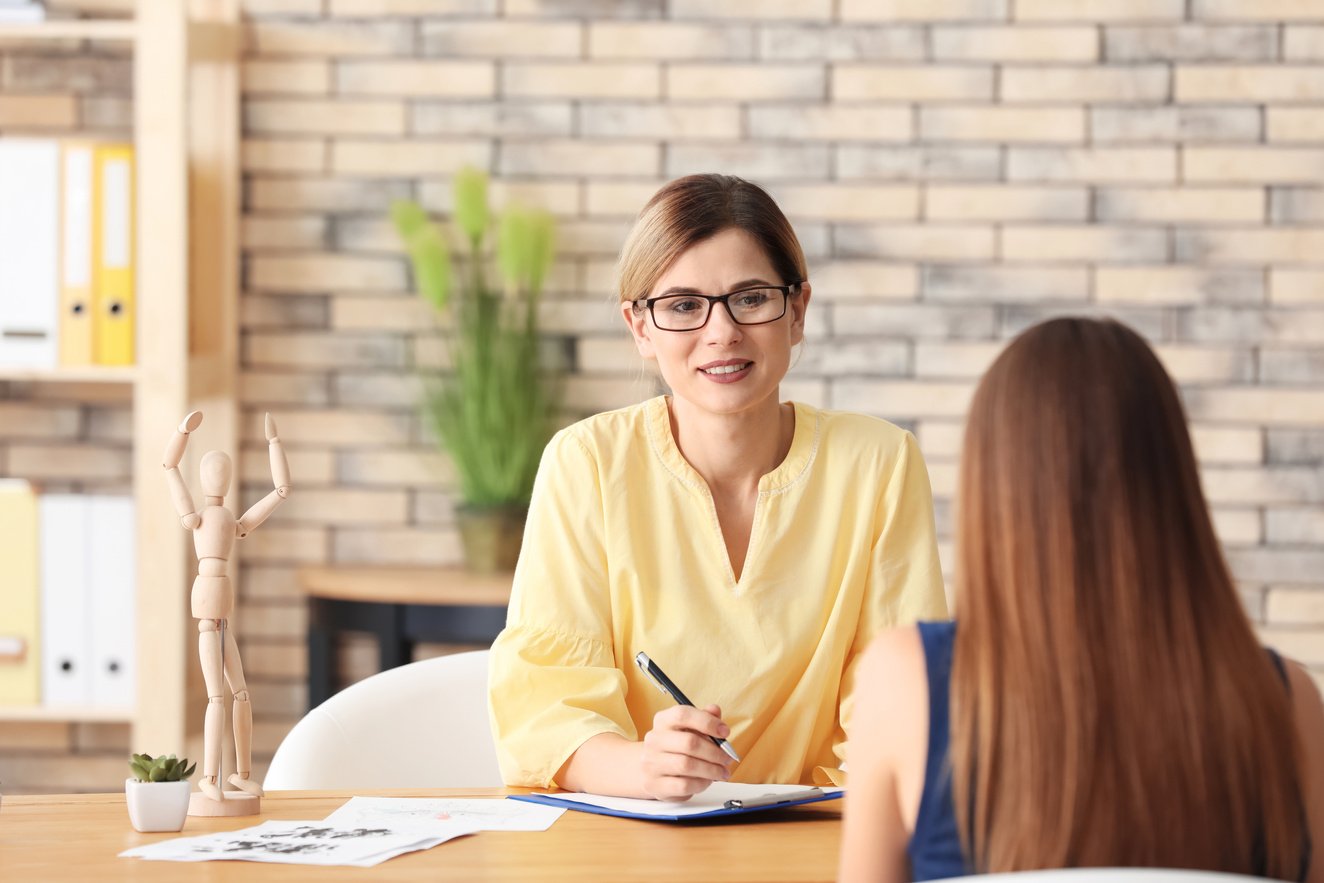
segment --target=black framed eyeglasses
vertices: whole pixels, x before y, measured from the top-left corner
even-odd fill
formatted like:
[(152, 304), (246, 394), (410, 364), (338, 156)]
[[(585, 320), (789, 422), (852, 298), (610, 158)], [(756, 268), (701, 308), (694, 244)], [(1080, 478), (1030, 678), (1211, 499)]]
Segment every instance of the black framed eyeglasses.
[(798, 292), (801, 283), (780, 286), (764, 285), (746, 288), (716, 296), (700, 294), (677, 294), (632, 301), (636, 311), (646, 307), (649, 311), (655, 326), (662, 330), (682, 332), (698, 330), (704, 327), (709, 319), (714, 304), (722, 303), (735, 324), (747, 326), (766, 324), (782, 318), (786, 313), (789, 297)]

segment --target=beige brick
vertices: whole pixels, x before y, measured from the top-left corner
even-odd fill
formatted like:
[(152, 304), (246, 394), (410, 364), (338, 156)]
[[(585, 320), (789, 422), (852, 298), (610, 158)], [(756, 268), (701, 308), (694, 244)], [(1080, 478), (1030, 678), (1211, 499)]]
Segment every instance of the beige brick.
[(821, 99), (825, 97), (826, 81), (823, 66), (819, 64), (782, 63), (778, 64), (693, 64), (678, 63), (668, 66), (665, 77), (665, 95), (669, 100), (736, 101), (771, 101), (793, 99)]
[(923, 271), (921, 287), (922, 299), (939, 301), (1000, 302), (1087, 301), (1089, 294), (1089, 270), (1084, 267), (959, 266), (961, 265), (927, 265)]
[(641, 401), (656, 394), (656, 384), (646, 376), (630, 377), (572, 377), (567, 380), (565, 388), (565, 407), (573, 411), (588, 414), (618, 408)]
[(1258, 467), (1213, 466), (1202, 469), (1202, 483), (1208, 500), (1212, 503), (1247, 504), (1298, 504), (1316, 501), (1319, 496), (1319, 478), (1306, 470), (1278, 468), (1268, 470)]
[(547, 58), (553, 57), (574, 58), (580, 57), (583, 40), (581, 24), (569, 22), (503, 21), (438, 21), (424, 19), (421, 23), (422, 55), (450, 57)]
[(397, 297), (358, 297), (341, 295), (331, 298), (331, 328), (344, 331), (390, 331), (409, 332), (432, 327), (434, 319), (434, 309), (416, 296), (408, 295)]
[(1183, 178), (1190, 182), (1239, 183), (1302, 183), (1317, 184), (1324, 175), (1324, 149), (1187, 147), (1183, 151)]
[(622, 320), (618, 307), (604, 296), (587, 297), (561, 300), (543, 300), (540, 307), (539, 316), (540, 325), (546, 333), (555, 335), (560, 334), (570, 336), (593, 333), (622, 333)]
[(924, 419), (917, 422), (914, 432), (927, 463), (957, 461), (960, 455), (965, 428), (965, 423), (957, 421), (934, 419)]
[(1224, 544), (1254, 545), (1260, 543), (1263, 537), (1261, 521), (1258, 511), (1251, 509), (1235, 509), (1217, 508), (1210, 511), (1213, 527), (1218, 540)]
[(453, 528), (437, 527), (410, 528), (406, 527), (384, 527), (377, 529), (345, 529), (336, 531), (335, 544), (335, 557), (338, 562), (355, 563), (430, 565), (455, 564), (463, 559), (457, 531)]
[(28, 402), (0, 400), (0, 439), (72, 439), (79, 434), (80, 421), (78, 408), (71, 405), (42, 405)]
[(250, 251), (293, 250), (309, 251), (325, 246), (328, 224), (323, 216), (271, 216), (245, 215), (241, 220), (241, 244), (244, 249)]
[(1033, 27), (1029, 26), (965, 27), (934, 26), (931, 34), (933, 58), (938, 62), (961, 61), (1032, 62), (1093, 62), (1099, 59), (1099, 39), (1095, 29), (1088, 27)]
[(305, 527), (289, 527), (268, 523), (245, 538), (241, 548), (244, 560), (255, 562), (309, 564), (325, 562), (329, 556), (329, 537), (326, 529)]
[(376, 211), (386, 213), (395, 200), (408, 198), (413, 194), (409, 181), (288, 177), (269, 178), (250, 176), (247, 202), (250, 209), (260, 211), (326, 211), (353, 212)]
[(1324, 271), (1291, 269), (1272, 267), (1269, 272), (1269, 300), (1275, 305), (1324, 305)]
[(918, 291), (918, 269), (912, 265), (863, 260), (834, 260), (810, 268), (810, 276), (813, 287), (813, 295), (816, 300), (914, 300)]
[[(353, 409), (340, 408), (333, 410), (285, 410), (280, 415), (281, 438), (292, 451), (304, 445), (326, 445), (338, 448), (354, 446), (376, 448), (405, 445), (409, 443), (413, 420), (413, 413), (385, 412), (379, 409)], [(260, 440), (261, 423), (253, 423), (254, 442)], [(344, 365), (348, 370), (353, 365)]]
[(404, 261), (393, 259), (359, 257), (330, 253), (311, 253), (302, 255), (254, 257), (250, 263), (250, 284), (255, 288), (273, 291), (301, 292), (340, 291), (404, 291), (405, 287)]
[(839, 15), (843, 21), (942, 21), (1001, 20), (1006, 18), (1009, 5), (1008, 0), (841, 0)]
[(920, 109), (920, 139), (928, 141), (987, 141), (1007, 143), (1021, 142), (1032, 143), (1056, 142), (1083, 143), (1086, 135), (1086, 117), (1084, 108), (1027, 109), (1007, 107), (949, 108), (925, 107)]
[(1035, 22), (1040, 21), (1063, 22), (1087, 21), (1114, 22), (1178, 21), (1185, 17), (1185, 0), (1016, 0), (1013, 18), (1017, 21)]
[(1265, 203), (1263, 190), (1256, 188), (1101, 188), (1096, 192), (1095, 209), (1098, 220), (1107, 222), (1118, 221), (1209, 223), (1255, 222), (1265, 220)]
[(245, 95), (268, 94), (305, 94), (324, 95), (330, 92), (330, 63), (324, 60), (305, 60), (283, 61), (252, 59), (243, 62), (241, 78), (241, 90)]
[(1289, 61), (1317, 61), (1324, 60), (1324, 26), (1310, 25), (1296, 25), (1288, 24), (1282, 28), (1283, 34), (1283, 58)]
[(588, 23), (588, 54), (591, 58), (614, 59), (704, 60), (729, 61), (752, 58), (755, 50), (755, 37), (753, 28), (747, 25), (736, 26), (708, 25), (668, 22), (636, 22), (602, 21)]
[(1317, 224), (1324, 220), (1324, 189), (1306, 186), (1307, 187), (1273, 187), (1269, 189), (1269, 223), (1273, 226), (1298, 226)]
[[(22, 752), (28, 750), (55, 751), (69, 751), (72, 747), (72, 728), (68, 723), (7, 721), (0, 729), (0, 752)], [(5, 788), (7, 792), (14, 793), (10, 788)]]
[(325, 141), (318, 139), (277, 139), (255, 138), (242, 141), (242, 165), (245, 172), (321, 172), (327, 168), (327, 147)]
[(73, 129), (78, 123), (78, 104), (73, 95), (10, 95), (0, 95), (0, 129)]
[(589, 179), (584, 184), (584, 201), (586, 213), (591, 216), (619, 216), (632, 218), (636, 216), (646, 203), (664, 182), (660, 181), (632, 182), (598, 181)]
[(310, 22), (274, 21), (257, 21), (248, 26), (250, 48), (262, 56), (399, 56), (412, 54), (414, 40), (413, 23), (403, 21), (341, 22), (324, 21)]
[(1290, 142), (1324, 142), (1324, 110), (1313, 108), (1299, 108), (1271, 107), (1267, 110), (1267, 135), (1269, 141)]
[(563, 255), (594, 254), (616, 255), (629, 232), (631, 224), (625, 221), (609, 220), (589, 220), (567, 219), (559, 222), (557, 230), (557, 252)]
[(1208, 65), (1178, 65), (1175, 76), (1175, 97), (1178, 102), (1309, 102), (1324, 100), (1324, 70), (1317, 67), (1282, 65), (1252, 65), (1230, 66)]
[(252, 17), (276, 15), (316, 15), (322, 13), (323, 0), (239, 0), (239, 8), (242, 14)]
[(939, 224), (905, 225), (841, 225), (836, 230), (835, 243), (840, 253), (845, 256), (894, 258), (925, 261), (940, 260), (991, 260), (995, 253), (995, 231), (988, 227)]
[[(299, 493), (308, 488), (332, 483), (335, 479), (334, 454), (329, 450), (301, 447), (291, 448), (287, 446), (286, 451), (292, 474), (297, 480)], [(243, 483), (256, 486), (271, 483), (271, 476), (268, 450), (264, 440), (261, 445), (244, 449), (239, 458), (239, 476)], [(283, 410), (278, 414), (282, 440), (285, 438), (287, 412)]]
[(859, 411), (894, 420), (931, 417), (956, 417), (965, 415), (974, 385), (910, 381), (874, 381), (847, 379), (834, 382), (831, 392), (831, 408)]
[(783, 184), (770, 187), (770, 193), (789, 217), (799, 219), (821, 219), (838, 222), (885, 220), (916, 220), (919, 216), (919, 189), (914, 185), (803, 185)]
[(28, 790), (35, 793), (110, 792), (123, 787), (127, 766), (123, 755), (119, 753), (112, 755), (69, 755), (44, 752), (27, 754), (10, 753), (0, 756), (0, 780), (6, 783), (5, 793), (12, 794)]
[(1001, 240), (1001, 252), (1004, 260), (1040, 260), (1067, 261), (1071, 260), (1128, 263), (1165, 260), (1168, 248), (1166, 231), (1152, 228), (1086, 226), (1019, 226), (1003, 228)]
[(417, 135), (506, 135), (518, 137), (545, 136), (569, 136), (573, 128), (573, 110), (571, 101), (466, 102), (418, 100), (410, 103), (410, 131)]
[(1113, 67), (1059, 66), (1003, 67), (1000, 83), (1000, 98), (1008, 102), (1108, 102), (1125, 103), (1166, 101), (1169, 95), (1169, 71), (1165, 65), (1128, 65)]
[(243, 343), (246, 364), (252, 366), (337, 369), (358, 368), (385, 368), (400, 369), (405, 366), (405, 351), (403, 341), (396, 337), (363, 334), (354, 335), (318, 332), (304, 332), (289, 334), (252, 332), (245, 336)]
[(1103, 183), (1131, 182), (1144, 183), (1164, 183), (1177, 181), (1177, 151), (1171, 148), (1046, 148), (1013, 146), (1007, 150), (1008, 178), (1013, 181), (1061, 181)]
[(910, 141), (914, 136), (913, 113), (908, 107), (881, 107), (862, 105), (809, 106), (801, 104), (753, 106), (749, 110), (749, 135), (757, 140), (761, 138), (879, 142), (886, 141)]
[(1262, 641), (1288, 659), (1307, 665), (1317, 667), (1324, 666), (1324, 629), (1295, 629), (1266, 627), (1257, 630)]
[(242, 332), (257, 329), (323, 329), (327, 327), (329, 310), (324, 296), (293, 296), (286, 294), (268, 296), (248, 293), (240, 299), (239, 325)]
[(833, 17), (833, 0), (750, 0), (737, 4), (712, 3), (708, 0), (671, 0), (668, 13), (675, 18), (726, 19), (764, 21), (789, 20), (827, 20)]
[(981, 181), (999, 179), (1002, 170), (1001, 149), (992, 145), (969, 146), (924, 145), (912, 146), (873, 146), (846, 144), (835, 147), (835, 174), (841, 179)]
[(1320, 587), (1308, 588), (1298, 588), (1286, 586), (1274, 586), (1269, 589), (1267, 596), (1267, 618), (1270, 623), (1296, 625), (1324, 625), (1324, 591)]
[(661, 73), (658, 66), (652, 64), (567, 62), (563, 63), (524, 63), (508, 62), (502, 67), (502, 95), (515, 98), (622, 98), (655, 99), (661, 96)]
[[(1181, 311), (1176, 316), (1176, 330), (1180, 338), (1206, 342), (1259, 343), (1266, 346), (1261, 355), (1267, 365), (1267, 357), (1274, 351), (1267, 346), (1273, 344), (1316, 344), (1324, 342), (1324, 310), (1274, 310), (1260, 307), (1211, 306), (1197, 311)], [(1282, 352), (1279, 357), (1288, 359), (1288, 352)]]
[(1110, 62), (1121, 61), (1128, 62), (1143, 61), (1162, 62), (1185, 61), (1274, 61), (1278, 59), (1278, 41), (1277, 28), (1269, 25), (1214, 25), (1193, 23), (1136, 27), (1110, 26), (1104, 30), (1104, 58)]
[(1161, 362), (1175, 381), (1179, 383), (1249, 383), (1255, 379), (1255, 358), (1250, 349), (1231, 349), (1224, 347), (1206, 347), (1177, 344), (1163, 344), (1154, 348)]
[(1311, 545), (1318, 546), (1324, 543), (1324, 513), (1318, 509), (1298, 507), (1282, 508), (1275, 507), (1266, 509), (1265, 514), (1266, 540), (1271, 544), (1296, 545)]
[(293, 101), (277, 100), (249, 100), (244, 103), (245, 124), (248, 131), (260, 134), (356, 134), (403, 135), (405, 131), (405, 106), (403, 102), (379, 101), (348, 101), (342, 99)]
[(868, 60), (876, 62), (887, 61), (920, 61), (927, 57), (925, 28), (914, 25), (897, 25), (889, 23), (879, 26), (855, 23), (840, 25), (801, 24), (793, 25), (765, 25), (759, 29), (759, 57), (772, 60), (841, 61)]
[[(495, 10), (495, 0), (325, 0), (329, 5), (330, 15), (337, 17), (357, 17), (376, 18), (386, 16), (466, 16), (492, 14)], [(314, 3), (313, 13), (319, 13), (322, 0)]]
[(923, 209), (925, 218), (931, 220), (1087, 220), (1089, 213), (1089, 191), (1086, 187), (991, 185), (960, 186), (931, 184), (925, 188)]
[(508, 141), (503, 143), (499, 158), (499, 173), (510, 175), (581, 175), (598, 177), (655, 176), (660, 168), (661, 151), (657, 145), (641, 143), (588, 143), (578, 140), (542, 139), (537, 141)]
[(1095, 107), (1090, 109), (1090, 137), (1096, 144), (1115, 143), (1191, 142), (1253, 142), (1261, 140), (1262, 111), (1255, 107), (1223, 107), (1194, 105), (1181, 107), (1169, 106), (1141, 106)]
[(889, 65), (842, 64), (833, 66), (830, 85), (832, 98), (837, 101), (897, 101), (920, 102), (986, 100), (993, 98), (994, 81), (992, 68), (983, 66)]
[(246, 404), (324, 406), (330, 403), (327, 378), (323, 374), (309, 373), (295, 373), (284, 371), (254, 371), (242, 371), (239, 380), (240, 399)]
[(1213, 263), (1314, 263), (1324, 249), (1324, 229), (1208, 228), (1210, 229), (1177, 231), (1177, 260), (1191, 261), (1198, 260)]
[[(302, 679), (307, 679), (307, 650), (305, 646), (293, 643), (261, 643), (253, 642), (242, 650), (245, 675), (251, 679), (296, 677)], [(286, 733), (282, 732), (273, 742), (277, 746)]]
[(1095, 267), (1095, 299), (1101, 303), (1133, 303), (1173, 305), (1211, 303), (1262, 303), (1264, 299), (1263, 273), (1259, 270), (1211, 269), (1201, 267), (1168, 265), (1137, 267)]
[[(337, 372), (333, 380), (333, 398), (342, 407), (382, 408), (387, 407), (416, 410), (423, 399), (425, 381), (421, 374), (413, 373), (391, 373), (387, 370)], [(417, 371), (443, 370), (451, 364), (448, 351), (433, 335), (413, 340), (412, 355), (406, 361)]]
[[(1002, 342), (973, 342), (947, 343), (920, 341), (914, 344), (915, 377), (922, 380), (945, 379), (978, 380), (1006, 345)], [(944, 455), (957, 456), (960, 449), (959, 424), (946, 424), (953, 429), (950, 433), (936, 432), (943, 444), (940, 449)], [(955, 435), (955, 449), (947, 450), (952, 441), (951, 435)], [(932, 428), (933, 422), (925, 420), (923, 426)], [(929, 455), (928, 447), (925, 443), (921, 448)], [(921, 437), (921, 442), (926, 442), (928, 437)]]
[(681, 144), (669, 146), (666, 155), (666, 173), (668, 177), (677, 177), (685, 174), (710, 172), (714, 169), (738, 169), (742, 176), (764, 183), (776, 180), (827, 179), (830, 170), (829, 149), (826, 145), (809, 143), (742, 143), (728, 145), (715, 143), (708, 145)]
[(849, 331), (849, 335), (868, 335), (900, 339), (981, 340), (993, 337), (996, 327), (994, 307), (968, 304), (938, 306), (933, 304), (879, 303), (860, 301), (846, 301), (833, 306), (833, 323), (836, 328)]
[(401, 178), (415, 176), (448, 176), (466, 166), (485, 168), (490, 165), (491, 151), (490, 141), (482, 140), (441, 140), (437, 139), (398, 141), (366, 140), (342, 140), (333, 141), (331, 145), (331, 165), (333, 172), (346, 176)]
[(453, 485), (455, 478), (454, 469), (449, 459), (438, 449), (429, 447), (394, 450), (380, 449), (342, 451), (338, 457), (338, 477), (343, 484), (356, 486), (403, 486), (409, 488)]
[(741, 137), (741, 109), (736, 105), (682, 104), (642, 104), (631, 103), (585, 104), (579, 108), (580, 133), (590, 137), (635, 138), (652, 138), (672, 141), (691, 139), (734, 139)]
[(38, 445), (16, 444), (9, 446), (8, 473), (34, 480), (51, 479), (87, 480), (96, 479), (124, 479), (131, 475), (130, 450), (107, 448), (101, 445), (44, 443)]
[(490, 98), (496, 94), (496, 69), (494, 63), (477, 61), (344, 61), (337, 64), (335, 70), (336, 92), (345, 95), (372, 96), (398, 96), (424, 98)]
[(1247, 549), (1228, 549), (1227, 556), (1235, 577), (1247, 582), (1300, 583), (1317, 584), (1319, 573), (1324, 572), (1324, 553), (1314, 550), (1301, 550), (1262, 548)]
[(1200, 464), (1228, 464), (1257, 465), (1263, 461), (1263, 439), (1260, 429), (1251, 429), (1203, 426), (1192, 426), (1190, 431), (1194, 449)]
[(1280, 22), (1289, 21), (1324, 21), (1324, 9), (1312, 0), (1193, 0), (1192, 15), (1197, 19), (1214, 21), (1223, 20)]
[(1324, 421), (1324, 393), (1316, 390), (1281, 388), (1252, 389), (1229, 387), (1187, 389), (1183, 395), (1188, 413), (1195, 420), (1240, 423), (1254, 423), (1266, 426), (1285, 426), (1316, 427)]
[(619, 334), (610, 338), (590, 337), (579, 338), (576, 342), (576, 366), (578, 370), (587, 374), (601, 374), (617, 376), (636, 377), (643, 371), (651, 369), (657, 363), (642, 361), (632, 340)]

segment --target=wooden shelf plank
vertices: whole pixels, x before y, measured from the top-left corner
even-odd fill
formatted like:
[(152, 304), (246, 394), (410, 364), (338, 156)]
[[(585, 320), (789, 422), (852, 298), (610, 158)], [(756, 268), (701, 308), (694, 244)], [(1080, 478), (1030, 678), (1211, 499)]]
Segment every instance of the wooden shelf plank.
[(0, 706), (0, 722), (59, 723), (131, 723), (134, 716), (134, 710), (130, 708), (110, 708), (89, 706)]
[(361, 566), (336, 565), (332, 566), (307, 566), (299, 569), (298, 576), (305, 595), (328, 599), (391, 603), (469, 606), (505, 606), (509, 603), (513, 573), (475, 574), (456, 567)]
[(0, 365), (0, 381), (112, 384), (131, 384), (137, 379), (138, 371), (136, 366), (102, 366), (66, 367), (47, 369)]
[(14, 23), (0, 22), (0, 40), (56, 40), (79, 39), (124, 42), (135, 42), (137, 35), (136, 22), (130, 19), (100, 20), (54, 20), (30, 23)]

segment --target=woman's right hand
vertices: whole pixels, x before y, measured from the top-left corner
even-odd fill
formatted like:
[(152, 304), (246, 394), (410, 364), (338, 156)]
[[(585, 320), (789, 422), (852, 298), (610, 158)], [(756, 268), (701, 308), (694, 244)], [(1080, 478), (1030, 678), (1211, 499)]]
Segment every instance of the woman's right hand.
[(701, 709), (678, 705), (657, 713), (654, 718), (653, 727), (644, 737), (642, 762), (645, 790), (652, 798), (683, 801), (704, 790), (714, 781), (723, 781), (729, 778), (733, 760), (708, 737), (729, 738), (730, 729), (721, 719), (721, 708), (713, 704)]

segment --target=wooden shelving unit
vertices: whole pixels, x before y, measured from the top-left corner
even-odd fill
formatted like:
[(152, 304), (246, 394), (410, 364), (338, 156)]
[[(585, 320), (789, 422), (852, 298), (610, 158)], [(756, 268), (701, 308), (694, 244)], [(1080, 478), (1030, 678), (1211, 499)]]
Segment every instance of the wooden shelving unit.
[(137, 703), (133, 709), (0, 707), (0, 725), (6, 722), (129, 722), (133, 749), (185, 753), (199, 745), (205, 699), (196, 653), (196, 627), (187, 602), (195, 568), (192, 547), (170, 503), (160, 459), (169, 434), (189, 410), (203, 409), (206, 421), (194, 437), (181, 468), (196, 476), (200, 454), (213, 449), (238, 454), (236, 383), (237, 361), (237, 233), (239, 196), (238, 0), (138, 0), (133, 20), (69, 21), (0, 25), (0, 46), (11, 47), (15, 41), (115, 41), (129, 44), (133, 52), (137, 239), (137, 365), (127, 368), (96, 367), (42, 371), (0, 368), (0, 381), (81, 384), (90, 388), (125, 387), (131, 392), (133, 433), (132, 480), (137, 513)]

